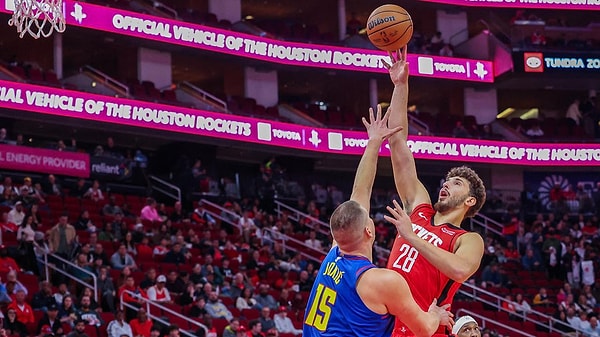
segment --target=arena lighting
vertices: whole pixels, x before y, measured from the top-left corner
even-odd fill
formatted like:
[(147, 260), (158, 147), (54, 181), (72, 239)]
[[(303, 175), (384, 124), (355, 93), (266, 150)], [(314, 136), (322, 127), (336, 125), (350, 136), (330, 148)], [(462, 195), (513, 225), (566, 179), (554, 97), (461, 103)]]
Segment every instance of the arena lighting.
[(538, 118), (539, 110), (538, 108), (532, 108), (520, 116), (520, 119), (524, 120), (532, 118)]
[(251, 15), (248, 15), (243, 19), (248, 20), (252, 20), (255, 18)]
[(498, 114), (496, 118), (499, 119), (505, 118), (512, 114), (516, 110), (513, 108), (507, 108)]
[(91, 83), (91, 87), (95, 88), (97, 86), (97, 82), (96, 81), (92, 81)]

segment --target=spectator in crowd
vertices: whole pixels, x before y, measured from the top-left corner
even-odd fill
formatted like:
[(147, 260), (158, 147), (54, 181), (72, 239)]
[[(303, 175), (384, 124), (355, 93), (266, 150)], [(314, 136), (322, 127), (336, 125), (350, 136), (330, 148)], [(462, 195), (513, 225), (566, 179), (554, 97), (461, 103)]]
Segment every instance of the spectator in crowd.
[(77, 310), (74, 304), (73, 297), (70, 295), (64, 295), (63, 298), (62, 303), (60, 307), (58, 316), (61, 323), (65, 323), (69, 325), (69, 326), (73, 326), (77, 316), (76, 314)]
[(103, 206), (102, 210), (102, 214), (105, 215), (113, 216), (118, 213), (122, 213), (120, 206), (116, 204), (116, 199), (114, 195), (110, 195), (108, 199), (108, 202)]
[(208, 312), (206, 308), (206, 301), (204, 297), (200, 296), (199, 295), (195, 301), (194, 300), (194, 305), (190, 308), (189, 315), (190, 317), (202, 319), (208, 314)]
[(539, 137), (543, 137), (544, 136), (544, 132), (541, 128), (539, 123), (535, 123), (527, 130), (526, 131), (526, 135), (533, 138)]
[(134, 337), (131, 327), (124, 319), (125, 315), (123, 310), (120, 309), (116, 311), (114, 320), (108, 323), (107, 328), (107, 337), (123, 337), (125, 336), (130, 337)]
[(98, 274), (97, 281), (97, 285), (100, 296), (101, 303), (100, 304), (103, 310), (104, 311), (115, 312), (115, 299), (116, 291), (114, 285), (114, 281), (108, 272), (108, 266), (101, 266)]
[(572, 126), (576, 126), (580, 125), (583, 116), (579, 108), (580, 104), (580, 100), (576, 98), (569, 106), (566, 113), (566, 117), (571, 124)]
[(237, 337), (239, 332), (240, 333), (242, 332), (246, 333), (245, 328), (243, 330), (245, 331), (242, 331), (239, 319), (237, 318), (233, 318), (230, 322), (230, 324), (225, 327), (223, 333), (222, 337)]
[(574, 317), (571, 321), (571, 324), (573, 328), (578, 329), (584, 331), (588, 328), (590, 327), (590, 323), (588, 320), (588, 315), (585, 311), (581, 311), (578, 316)]
[(85, 331), (86, 322), (83, 320), (79, 319), (75, 321), (74, 328), (68, 335), (67, 333), (67, 337), (89, 337)]
[(598, 318), (594, 316), (592, 316), (589, 320), (589, 327), (587, 327), (584, 331), (584, 333), (588, 335), (586, 336), (593, 337), (600, 336), (600, 326), (598, 322)]
[(530, 39), (532, 45), (535, 46), (545, 46), (546, 44), (546, 38), (542, 33), (541, 31), (537, 30), (533, 32)]
[(445, 43), (441, 49), (440, 48), (439, 54), (440, 56), (453, 57), (453, 47), (449, 43)]
[(292, 320), (288, 316), (288, 309), (284, 306), (279, 307), (279, 312), (275, 315), (273, 320), (275, 324), (276, 330), (280, 333), (292, 334), (297, 335), (302, 335), (302, 329), (297, 329), (293, 324)]
[(275, 326), (275, 323), (271, 316), (271, 309), (267, 307), (263, 307), (260, 314), (259, 321), (261, 324), (261, 328), (264, 335), (270, 335), (277, 336), (278, 332)]
[(48, 233), (49, 236), (48, 241), (50, 250), (55, 253), (65, 258), (69, 258), (71, 254), (74, 244), (76, 236), (76, 231), (74, 227), (68, 223), (68, 215), (63, 215), (59, 217), (59, 223), (51, 228)]
[(85, 295), (81, 297), (79, 310), (77, 312), (77, 316), (78, 320), (82, 320), (86, 322), (86, 324), (93, 326), (100, 327), (104, 323), (101, 318), (97, 311), (93, 310), (91, 306), (91, 299), (89, 295)]
[(515, 310), (517, 314), (523, 317), (529, 313), (532, 309), (528, 302), (524, 299), (523, 294), (519, 293), (517, 293), (515, 297), (514, 306)]
[(245, 288), (252, 288), (250, 284), (242, 273), (236, 273), (233, 277), (230, 293), (231, 297), (235, 299), (241, 296), (242, 293)]
[(253, 293), (251, 287), (247, 287), (243, 289), (242, 294), (241, 296), (237, 297), (236, 302), (236, 308), (241, 311), (241, 310), (253, 308), (256, 306), (256, 301), (253, 297)]
[(187, 260), (185, 255), (184, 255), (182, 251), (182, 247), (180, 243), (176, 242), (172, 246), (170, 250), (165, 254), (163, 259), (163, 263), (172, 263), (177, 265), (181, 264), (185, 264)]
[(19, 245), (18, 249), (20, 266), (25, 270), (32, 272), (36, 275), (39, 275), (39, 271), (37, 267), (36, 258), (34, 250), (35, 234), (35, 230), (38, 225), (33, 222), (33, 218), (31, 215), (27, 215), (18, 229), (17, 234), (17, 238), (19, 241)]
[(8, 294), (11, 295), (16, 294), (21, 291), (23, 292), (26, 297), (29, 293), (29, 290), (19, 281), (17, 275), (17, 271), (20, 269), (16, 268), (18, 269), (12, 269), (7, 273), (6, 278), (6, 282), (4, 285), (6, 289)]
[(464, 126), (462, 122), (463, 121), (456, 121), (455, 127), (454, 128), (452, 132), (454, 138), (468, 138), (471, 136), (467, 130)]
[(12, 182), (12, 178), (8, 176), (6, 176), (3, 181), (3, 183), (0, 187), (0, 194), (5, 195), (12, 197), (18, 196), (19, 192), (17, 188)]
[(249, 326), (248, 337), (265, 337), (263, 333), (262, 332), (262, 327), (260, 321), (257, 319), (249, 322)]
[(213, 228), (216, 224), (216, 220), (207, 212), (202, 204), (198, 204), (198, 205), (194, 211), (191, 216), (191, 221), (196, 224), (204, 225), (208, 225), (210, 227), (208, 228)]
[[(6, 334), (10, 336), (17, 336), (24, 337), (28, 335), (27, 329), (25, 323), (18, 319), (16, 308), (8, 306), (10, 307), (7, 310), (6, 318), (4, 318), (2, 326), (5, 331), (6, 329)], [(33, 312), (32, 315), (33, 317)]]
[[(147, 299), (147, 295), (140, 287), (136, 286), (134, 276), (127, 276), (125, 280), (125, 284), (119, 288), (118, 293), (119, 298), (122, 298), (123, 302), (135, 307), (139, 308)], [(130, 308), (126, 308), (126, 318), (129, 320), (136, 316), (136, 311)]]
[(146, 271), (145, 276), (145, 277), (140, 283), (140, 287), (143, 289), (147, 289), (155, 285), (156, 281), (157, 273), (155, 268), (150, 268)]
[(140, 216), (142, 220), (145, 220), (153, 222), (162, 222), (167, 219), (162, 218), (158, 213), (157, 206), (157, 202), (152, 198), (148, 198), (146, 202), (146, 206), (142, 208)]
[(261, 284), (259, 287), (259, 293), (254, 297), (256, 301), (256, 308), (261, 309), (267, 307), (267, 308), (275, 310), (277, 307), (277, 303), (273, 296), (269, 294), (270, 286), (267, 284)]
[(178, 274), (176, 271), (170, 271), (167, 276), (167, 280), (166, 287), (169, 291), (172, 296), (176, 296), (180, 295), (185, 292), (186, 288), (186, 283), (181, 276), (186, 275), (185, 271)]
[(14, 206), (8, 213), (8, 222), (17, 225), (15, 226), (20, 226), (25, 218), (25, 214), (24, 210), (23, 203), (22, 201), (17, 201)]
[(48, 306), (44, 316), (39, 322), (37, 326), (37, 330), (38, 334), (42, 334), (46, 335), (50, 333), (57, 337), (64, 335), (64, 331), (61, 323), (58, 317), (58, 307), (55, 303)]
[(98, 202), (104, 200), (104, 196), (100, 188), (100, 184), (98, 180), (94, 180), (91, 187), (83, 194), (83, 198), (88, 198), (95, 202)]
[(180, 201), (176, 201), (173, 207), (173, 210), (169, 218), (173, 223), (179, 223), (185, 221), (189, 221), (189, 218), (185, 210), (183, 210), (182, 202)]
[(542, 261), (541, 260), (538, 256), (534, 254), (534, 250), (530, 248), (531, 249), (527, 249), (526, 254), (521, 259), (521, 263), (524, 269), (530, 271), (542, 271), (543, 269)]
[(80, 215), (74, 226), (76, 230), (88, 231), (89, 232), (94, 232), (96, 231), (96, 227), (92, 222), (90, 218), (90, 214), (88, 210), (83, 210)]
[(14, 302), (8, 305), (8, 310), (13, 309), (16, 313), (16, 318), (20, 323), (26, 324), (35, 323), (35, 320), (33, 310), (29, 304), (25, 301), (26, 297), (26, 294), (24, 290), (20, 289), (16, 293)]
[(48, 308), (53, 305), (56, 306), (56, 302), (54, 297), (52, 293), (52, 288), (50, 282), (46, 281), (41, 281), (40, 284), (39, 291), (36, 293), (34, 295), (31, 302), (32, 309), (47, 311)]
[(148, 288), (147, 295), (149, 300), (156, 302), (163, 303), (172, 303), (172, 300), (169, 291), (165, 286), (167, 280), (165, 275), (159, 275), (156, 279), (156, 284)]
[(504, 275), (500, 272), (498, 264), (496, 262), (492, 262), (491, 264), (485, 267), (482, 273), (482, 280), (487, 286), (496, 287), (496, 288), (505, 286), (506, 281)]
[(133, 271), (137, 269), (137, 266), (132, 256), (128, 252), (127, 254), (127, 249), (125, 244), (120, 244), (118, 250), (111, 257), (111, 264), (114, 269), (121, 270), (125, 267), (129, 267)]
[(53, 174), (49, 174), (42, 184), (42, 190), (48, 195), (61, 196), (63, 192), (62, 191), (62, 187), (55, 176)]
[(233, 318), (232, 314), (223, 303), (219, 301), (217, 293), (213, 290), (208, 296), (208, 300), (205, 307), (208, 314), (213, 318), (225, 318), (228, 322)]
[(152, 320), (148, 316), (144, 308), (140, 308), (137, 313), (137, 317), (131, 320), (129, 323), (131, 327), (133, 337), (151, 337), (151, 332), (153, 325)]
[(322, 251), (323, 250), (321, 241), (317, 239), (317, 234), (315, 230), (311, 230), (309, 233), (309, 238), (305, 240), (305, 245), (316, 250)]

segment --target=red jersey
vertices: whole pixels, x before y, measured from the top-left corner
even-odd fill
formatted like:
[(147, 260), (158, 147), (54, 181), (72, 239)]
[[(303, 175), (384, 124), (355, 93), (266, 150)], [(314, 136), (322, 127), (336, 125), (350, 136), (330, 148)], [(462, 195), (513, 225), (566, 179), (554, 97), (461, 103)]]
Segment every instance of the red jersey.
[[(428, 261), (413, 247), (401, 237), (396, 237), (388, 262), (387, 268), (396, 271), (406, 279), (415, 300), (422, 310), (427, 311), (435, 297), (440, 306), (451, 302), (460, 284), (450, 279)], [(421, 238), (442, 249), (450, 252), (454, 252), (454, 245), (458, 237), (468, 231), (447, 223), (439, 225), (433, 225), (433, 218), (436, 212), (430, 204), (419, 204), (410, 215), (414, 232)], [(412, 332), (397, 318), (392, 336), (413, 336)], [(437, 333), (444, 334), (445, 327), (440, 327)]]

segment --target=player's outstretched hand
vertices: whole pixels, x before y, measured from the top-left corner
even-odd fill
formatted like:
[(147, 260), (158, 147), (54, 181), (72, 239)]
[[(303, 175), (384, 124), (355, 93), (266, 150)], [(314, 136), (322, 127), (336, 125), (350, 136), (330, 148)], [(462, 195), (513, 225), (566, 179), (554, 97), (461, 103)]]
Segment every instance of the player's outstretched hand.
[(434, 299), (429, 308), (428, 312), (436, 314), (440, 320), (440, 325), (447, 327), (451, 331), (454, 324), (454, 320), (453, 319), (454, 315), (449, 311), (450, 304), (446, 304), (441, 307), (437, 305), (437, 299)]
[(392, 216), (385, 215), (384, 218), (395, 226), (400, 236), (405, 237), (410, 234), (414, 234), (412, 226), (412, 222), (410, 218), (402, 208), (396, 200), (393, 200), (393, 209), (391, 206), (387, 206), (387, 210), (389, 211)]
[(387, 139), (393, 134), (402, 130), (401, 126), (392, 129), (388, 128), (388, 121), (390, 114), (389, 109), (383, 117), (381, 105), (377, 104), (377, 115), (375, 116), (372, 108), (369, 108), (369, 123), (363, 116), (362, 121), (366, 128), (368, 133), (369, 139), (375, 140), (379, 140), (382, 142)]
[(382, 59), (383, 66), (389, 71), (390, 77), (395, 86), (408, 83), (409, 69), (407, 59), (407, 48), (406, 46), (401, 49), (394, 52), (388, 52), (390, 63), (389, 63)]

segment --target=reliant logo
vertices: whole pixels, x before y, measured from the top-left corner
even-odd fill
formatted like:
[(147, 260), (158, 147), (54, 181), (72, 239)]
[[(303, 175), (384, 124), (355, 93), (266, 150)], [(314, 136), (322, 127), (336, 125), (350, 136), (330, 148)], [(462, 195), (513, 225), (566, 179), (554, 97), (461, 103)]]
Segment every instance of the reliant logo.
[(107, 165), (106, 163), (103, 163), (99, 164), (93, 164), (92, 167), (92, 172), (95, 173), (118, 175), (119, 175), (120, 170), (119, 165)]
[(396, 21), (394, 16), (388, 16), (390, 17), (378, 18), (377, 18), (373, 20), (368, 23), (368, 29), (371, 30), (379, 25), (383, 24), (384, 23)]
[(544, 72), (543, 58), (543, 54), (541, 53), (524, 53), (524, 71), (527, 72)]

